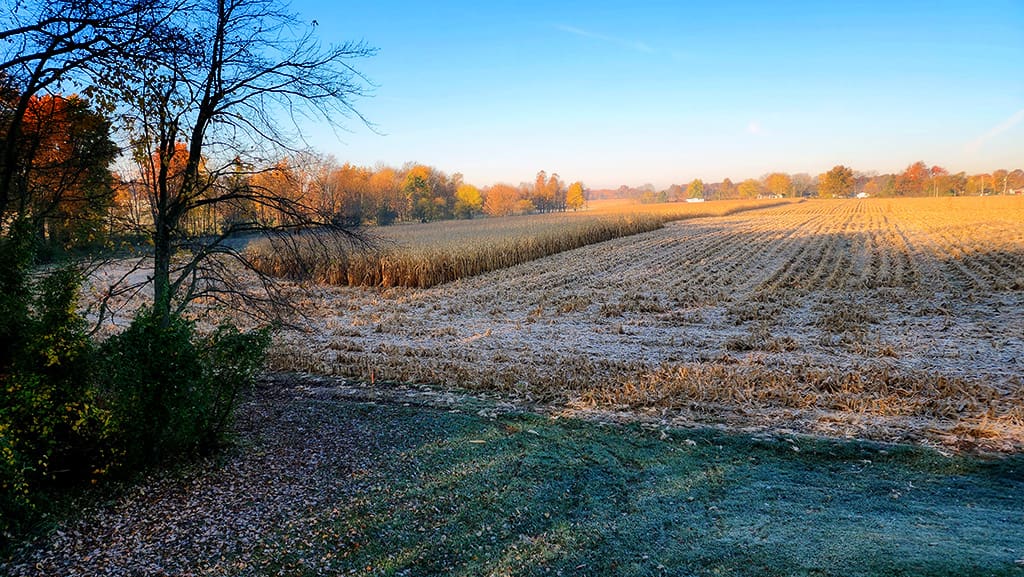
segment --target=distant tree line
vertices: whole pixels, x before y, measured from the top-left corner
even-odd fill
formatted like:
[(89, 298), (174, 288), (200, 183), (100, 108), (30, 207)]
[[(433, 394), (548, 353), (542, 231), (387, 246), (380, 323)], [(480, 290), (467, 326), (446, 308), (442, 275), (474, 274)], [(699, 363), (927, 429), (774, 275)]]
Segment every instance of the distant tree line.
[(481, 188), (465, 182), (461, 173), (448, 174), (434, 167), (416, 163), (408, 163), (398, 168), (382, 165), (370, 168), (346, 163), (340, 164), (331, 156), (308, 153), (294, 158), (281, 160), (272, 169), (253, 175), (247, 183), (275, 190), (277, 194), (301, 196), (335, 220), (353, 225), (366, 224), (386, 225), (396, 222), (432, 221), (456, 218), (467, 219), (481, 215), (494, 216), (542, 212), (577, 210), (586, 204), (585, 190), (579, 181), (567, 187), (557, 174), (538, 173), (534, 182), (517, 185), (499, 184)]
[(912, 164), (898, 174), (881, 174), (855, 171), (849, 167), (838, 165), (826, 172), (816, 176), (805, 173), (792, 174), (777, 172), (767, 174), (758, 179), (751, 178), (736, 183), (727, 177), (720, 182), (707, 183), (697, 178), (685, 185), (675, 184), (658, 191), (651, 183), (638, 187), (622, 186), (614, 190), (593, 191), (594, 198), (633, 198), (645, 203), (682, 201), (690, 198), (719, 199), (736, 199), (806, 197), (838, 198), (862, 195), (878, 197), (947, 196), (973, 196), (999, 194), (1024, 194), (1024, 169), (1002, 169), (980, 174), (952, 173), (940, 166), (930, 166), (920, 161)]
[[(501, 183), (483, 187), (464, 182), (463, 175), (412, 162), (396, 168), (384, 165), (367, 167), (338, 162), (333, 156), (305, 150), (259, 164), (239, 157), (216, 165), (201, 155), (191, 178), (203, 182), (203, 189), (177, 223), (183, 237), (218, 235), (252, 229), (288, 226), (301, 210), (309, 224), (330, 223), (344, 227), (453, 219), (577, 210), (586, 207), (588, 192), (581, 181), (566, 184), (557, 173), (538, 172), (534, 181), (513, 185)], [(152, 229), (159, 216), (159, 190), (175, 198), (184, 186), (189, 168), (189, 146), (183, 141), (175, 142), (169, 152), (135, 151), (134, 160), (123, 173), (114, 170), (119, 151), (109, 120), (82, 96), (57, 96), (32, 98), (20, 139), (31, 142), (17, 184), (24, 190), (16, 197), (20, 205), (7, 212), (30, 216), (39, 240), (54, 250), (96, 247)]]

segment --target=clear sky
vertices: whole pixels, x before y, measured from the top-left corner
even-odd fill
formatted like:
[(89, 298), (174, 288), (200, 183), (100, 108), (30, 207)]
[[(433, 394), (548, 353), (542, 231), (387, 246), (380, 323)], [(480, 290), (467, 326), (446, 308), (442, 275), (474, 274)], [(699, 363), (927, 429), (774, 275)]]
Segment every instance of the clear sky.
[(699, 178), (709, 181), (758, 177), (770, 171), (820, 173), (840, 163), (862, 171), (895, 172), (920, 159), (956, 171), (978, 172), (1024, 166), (1024, 0), (759, 1), (506, 2), (502, 1), (402, 2), (386, 0), (342, 4), (323, 0), (299, 0), (292, 5), (303, 17), (319, 21), (318, 32), (326, 43), (361, 39), (380, 50), (376, 56), (352, 64), (375, 82), (374, 96), (354, 103), (381, 134), (351, 120), (340, 134), (310, 127), (310, 143), (344, 163), (400, 165), (408, 160), (428, 164), (478, 185), (531, 181), (538, 170), (559, 173), (565, 181), (583, 180), (591, 189), (651, 183), (661, 188)]

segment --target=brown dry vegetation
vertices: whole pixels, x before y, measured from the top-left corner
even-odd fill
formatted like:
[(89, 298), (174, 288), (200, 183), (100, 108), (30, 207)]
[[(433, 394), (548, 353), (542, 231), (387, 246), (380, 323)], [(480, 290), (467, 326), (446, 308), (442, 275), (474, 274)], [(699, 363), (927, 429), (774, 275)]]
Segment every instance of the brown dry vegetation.
[(360, 250), (343, 244), (335, 245), (331, 259), (324, 260), (318, 237), (307, 239), (308, 246), (299, 251), (281, 251), (269, 239), (254, 243), (249, 250), (250, 258), (261, 272), (294, 280), (306, 280), (333, 285), (425, 288), (526, 262), (595, 243), (658, 229), (667, 222), (706, 216), (720, 216), (781, 203), (777, 201), (746, 200), (709, 203), (671, 203), (652, 205), (618, 202), (597, 203), (593, 209), (583, 212), (541, 214), (537, 215), (404, 225), (369, 230), (380, 239), (376, 248)]
[(677, 423), (712, 422), (743, 428), (783, 428), (834, 435), (939, 442), (952, 446), (1020, 450), (1024, 441), (1024, 198), (973, 198), (811, 201), (744, 213), (672, 223), (662, 229), (599, 243), (498, 271), (426, 289), (368, 289), (323, 287), (300, 303), (311, 317), (310, 331), (282, 333), (272, 356), (273, 368), (346, 376), (373, 381), (423, 382), (486, 391), (588, 411), (627, 411)]

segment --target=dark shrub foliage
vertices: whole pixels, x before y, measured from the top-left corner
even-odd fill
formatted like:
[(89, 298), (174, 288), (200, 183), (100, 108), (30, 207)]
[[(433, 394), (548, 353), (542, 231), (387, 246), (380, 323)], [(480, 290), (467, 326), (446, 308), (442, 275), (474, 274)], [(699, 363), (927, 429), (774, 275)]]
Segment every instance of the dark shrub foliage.
[(92, 384), (94, 348), (87, 335), (85, 321), (77, 311), (79, 289), (82, 280), (78, 272), (70, 268), (58, 269), (37, 279), (29, 275), (34, 253), (29, 229), (16, 222), (7, 236), (0, 238), (0, 357), (0, 518), (0, 531), (7, 531), (32, 508), (31, 492), (38, 487), (100, 474), (107, 456), (104, 452), (106, 415), (94, 398)]
[(260, 367), (270, 336), (266, 330), (245, 334), (226, 324), (209, 336), (196, 335), (194, 322), (174, 317), (163, 327), (150, 310), (141, 312), (126, 331), (107, 340), (100, 348), (103, 396), (109, 399), (115, 437), (121, 440), (119, 467), (133, 468), (159, 463), (175, 456), (206, 453), (217, 446), (228, 424), (239, 392), (250, 383)]
[(261, 365), (269, 339), (268, 329), (245, 333), (225, 324), (209, 335), (198, 334), (192, 321), (174, 317), (162, 327), (149, 309), (141, 312), (126, 331), (98, 345), (88, 337), (87, 322), (77, 310), (82, 276), (72, 268), (57, 269), (33, 279), (35, 250), (30, 228), (15, 222), (0, 239), (0, 547), (7, 536), (17, 531), (49, 493), (82, 481), (95, 481), (108, 474), (131, 474), (147, 466), (169, 463), (174, 459), (209, 452), (221, 444), (241, 390), (251, 384)]

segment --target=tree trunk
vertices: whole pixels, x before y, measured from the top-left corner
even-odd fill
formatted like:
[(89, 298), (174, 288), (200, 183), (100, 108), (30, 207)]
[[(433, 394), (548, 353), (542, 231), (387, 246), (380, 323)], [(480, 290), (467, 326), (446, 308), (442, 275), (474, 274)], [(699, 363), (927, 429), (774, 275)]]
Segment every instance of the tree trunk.
[(168, 326), (171, 318), (170, 272), (171, 260), (171, 232), (172, 228), (167, 221), (166, 214), (158, 215), (154, 233), (154, 259), (153, 282), (154, 291), (153, 312), (162, 327)]

